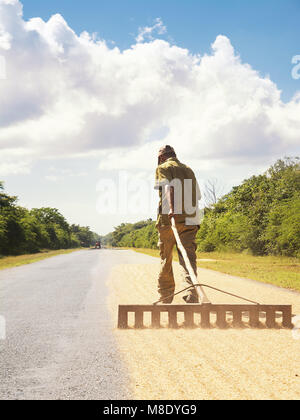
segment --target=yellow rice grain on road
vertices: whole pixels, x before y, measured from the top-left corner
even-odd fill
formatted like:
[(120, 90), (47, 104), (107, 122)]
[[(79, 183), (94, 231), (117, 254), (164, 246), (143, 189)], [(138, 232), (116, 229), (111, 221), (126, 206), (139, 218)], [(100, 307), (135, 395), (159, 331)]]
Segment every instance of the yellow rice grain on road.
[[(212, 330), (192, 329), (170, 329), (120, 330), (114, 329), (121, 353), (131, 376), (134, 399), (182, 400), (191, 399), (274, 399), (300, 399), (300, 340), (294, 340), (291, 330), (244, 329)], [(156, 288), (156, 281), (159, 268), (159, 263), (140, 265), (119, 265), (112, 272), (108, 283), (110, 290), (109, 303), (115, 326), (117, 325), (117, 310), (119, 304), (150, 304), (157, 299)], [(300, 315), (300, 294), (204, 269), (199, 269), (199, 277), (200, 281), (259, 302), (268, 304), (293, 304), (293, 312)], [(238, 302), (209, 290), (209, 296), (214, 303)], [(174, 270), (178, 289), (180, 286), (180, 278), (177, 263)], [(183, 303), (180, 296), (175, 299), (174, 303)]]

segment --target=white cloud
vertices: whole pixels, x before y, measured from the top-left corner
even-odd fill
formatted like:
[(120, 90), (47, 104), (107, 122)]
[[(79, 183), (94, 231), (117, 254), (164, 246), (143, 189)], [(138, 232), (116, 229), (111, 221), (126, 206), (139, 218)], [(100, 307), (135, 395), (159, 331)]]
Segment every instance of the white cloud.
[(53, 182), (57, 182), (61, 180), (61, 177), (54, 175), (48, 175), (44, 177), (46, 178), (45, 179), (48, 181)]
[(0, 146), (0, 176), (6, 176), (11, 174), (13, 175), (26, 174), (30, 173), (31, 167), (34, 159), (30, 156), (32, 152), (24, 148), (13, 148), (13, 147), (6, 149), (5, 148), (1, 150)]
[(60, 15), (53, 15), (47, 23), (38, 17), (25, 22), (22, 16), (22, 4), (17, 0), (0, 0), (0, 54), (6, 58), (7, 80), (0, 80), (0, 174), (28, 172), (32, 163), (40, 159), (82, 156), (100, 154), (100, 169), (136, 167), (152, 168), (156, 152), (161, 143), (171, 143), (176, 149), (180, 157), (198, 162), (209, 162), (212, 168), (215, 162), (261, 164), (265, 159), (295, 153), (299, 145), (300, 131), (300, 96), (296, 95), (287, 105), (281, 101), (279, 88), (268, 78), (263, 77), (249, 65), (242, 62), (227, 37), (220, 35), (212, 45), (212, 51), (204, 56), (193, 55), (187, 50), (153, 37), (166, 31), (161, 19), (157, 19), (153, 26), (141, 29), (136, 44), (124, 51), (108, 47), (106, 43), (85, 32), (78, 36)]
[(160, 35), (162, 35), (166, 33), (167, 32), (167, 28), (166, 27), (163, 23), (161, 19), (162, 18), (157, 18), (154, 23), (153, 26), (149, 27), (145, 27), (139, 28), (139, 33), (137, 37), (136, 36), (136, 40), (138, 43), (143, 42), (147, 39), (149, 40), (153, 40), (153, 35), (151, 35), (155, 32)]
[(45, 178), (47, 181), (54, 182), (58, 182), (66, 179), (67, 178), (75, 178), (84, 177), (88, 176), (88, 173), (84, 171), (75, 171), (71, 169), (67, 168), (62, 168), (50, 167), (49, 170), (50, 174), (46, 175)]

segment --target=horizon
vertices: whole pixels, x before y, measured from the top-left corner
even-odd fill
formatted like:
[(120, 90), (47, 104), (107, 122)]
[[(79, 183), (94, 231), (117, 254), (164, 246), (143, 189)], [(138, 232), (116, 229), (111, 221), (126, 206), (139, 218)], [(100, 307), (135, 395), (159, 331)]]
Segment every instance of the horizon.
[[(161, 3), (155, 0), (146, 6), (135, 0), (128, 4), (118, 0), (105, 5), (92, 0), (87, 3), (69, 4), (66, 0), (43, 3), (32, 0), (0, 0), (0, 23), (3, 27), (0, 37), (0, 125), (0, 177), (8, 194), (19, 196), (19, 205), (29, 208), (56, 207), (71, 224), (86, 226), (103, 236), (122, 223), (133, 223), (143, 219), (156, 218), (157, 195), (153, 188), (158, 149), (163, 144), (173, 144), (181, 161), (191, 166), (202, 186), (210, 179), (218, 179), (226, 193), (247, 178), (264, 172), (280, 158), (297, 156), (299, 149), (300, 127), (300, 68), (299, 29), (300, 4), (294, 0), (245, 4), (234, 1), (189, 1), (189, 6), (178, 1)], [(117, 209), (115, 214), (104, 208), (106, 199)], [(140, 200), (142, 188), (147, 188), (147, 198)]]

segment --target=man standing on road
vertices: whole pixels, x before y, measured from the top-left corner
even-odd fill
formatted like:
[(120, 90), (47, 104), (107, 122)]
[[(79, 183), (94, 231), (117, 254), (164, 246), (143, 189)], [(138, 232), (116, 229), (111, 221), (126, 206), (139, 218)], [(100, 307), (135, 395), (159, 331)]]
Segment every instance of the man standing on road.
[[(160, 199), (158, 213), (158, 218), (156, 226), (159, 233), (159, 243), (161, 262), (161, 268), (158, 281), (158, 291), (162, 299), (162, 302), (168, 304), (172, 303), (174, 297), (168, 297), (175, 292), (175, 285), (172, 266), (172, 254), (174, 246), (176, 242), (171, 225), (171, 218), (174, 217), (176, 225), (182, 244), (185, 248), (193, 270), (197, 275), (196, 254), (196, 246), (195, 239), (200, 223), (200, 217), (198, 203), (201, 197), (200, 190), (194, 172), (190, 168), (179, 161), (174, 150), (171, 146), (163, 146), (159, 152), (155, 188), (159, 190)], [(192, 281), (182, 255), (177, 246), (178, 256), (184, 282), (184, 288), (193, 285)], [(198, 296), (196, 290), (192, 287), (183, 298), (188, 303), (198, 303)]]

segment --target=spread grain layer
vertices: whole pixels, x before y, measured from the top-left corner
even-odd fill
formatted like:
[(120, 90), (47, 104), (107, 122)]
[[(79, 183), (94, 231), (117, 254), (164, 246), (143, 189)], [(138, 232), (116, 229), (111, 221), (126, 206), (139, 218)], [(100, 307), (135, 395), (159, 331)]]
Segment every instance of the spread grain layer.
[[(122, 356), (129, 369), (133, 394), (136, 399), (180, 400), (191, 399), (261, 399), (300, 399), (300, 342), (290, 329), (231, 329), (222, 330), (214, 328), (209, 330), (197, 329), (163, 329), (123, 330), (114, 329)], [(111, 274), (108, 284), (110, 289), (109, 304), (114, 321), (117, 326), (117, 309), (119, 304), (150, 304), (157, 299), (156, 281), (160, 263), (140, 265), (130, 264), (116, 266)], [(248, 280), (204, 269), (199, 269), (199, 281), (264, 304), (293, 304), (293, 314), (300, 314), (300, 294)], [(242, 303), (233, 298), (224, 296), (209, 290), (208, 294), (213, 303)], [(180, 276), (177, 263), (174, 269), (178, 289), (180, 286)], [(173, 302), (181, 304), (183, 299), (178, 295)]]

